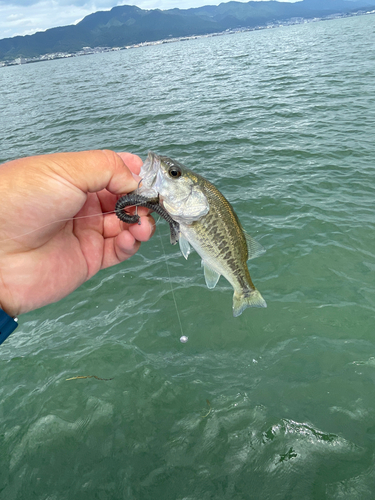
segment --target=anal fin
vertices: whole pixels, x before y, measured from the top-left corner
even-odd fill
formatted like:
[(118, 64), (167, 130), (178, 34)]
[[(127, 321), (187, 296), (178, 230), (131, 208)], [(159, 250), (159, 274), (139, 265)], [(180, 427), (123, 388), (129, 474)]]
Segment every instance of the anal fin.
[(206, 284), (209, 289), (211, 289), (215, 287), (221, 275), (209, 266), (206, 262), (202, 260), (202, 265), (204, 268), (204, 273)]

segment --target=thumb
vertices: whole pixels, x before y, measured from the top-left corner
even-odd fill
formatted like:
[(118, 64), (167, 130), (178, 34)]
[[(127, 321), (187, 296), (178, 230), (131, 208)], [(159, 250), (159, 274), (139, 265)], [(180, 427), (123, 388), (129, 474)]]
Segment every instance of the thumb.
[[(120, 194), (132, 191), (137, 188), (137, 183), (133, 176), (131, 171), (125, 163), (121, 156), (110, 150), (93, 150), (81, 152), (52, 154), (45, 157), (48, 167), (55, 173), (84, 192), (97, 192), (103, 189), (106, 189), (114, 194)], [(122, 156), (133, 171), (137, 172), (142, 162), (140, 158), (134, 155), (126, 154), (122, 154)]]

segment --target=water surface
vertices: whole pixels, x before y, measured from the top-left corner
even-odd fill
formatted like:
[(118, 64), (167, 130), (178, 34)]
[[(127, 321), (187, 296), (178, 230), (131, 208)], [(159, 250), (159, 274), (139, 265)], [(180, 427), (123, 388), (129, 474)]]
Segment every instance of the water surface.
[[(222, 277), (214, 290), (207, 290), (197, 253), (186, 262), (177, 248), (169, 245), (168, 226), (162, 221), (154, 238), (125, 264), (103, 271), (63, 301), (20, 317), (20, 326), (0, 349), (0, 497), (6, 499), (180, 499), (188, 500), (297, 499), (374, 499), (375, 490), (375, 341), (374, 230), (375, 162), (374, 129), (375, 34), (371, 15), (63, 60), (5, 68), (0, 71), (1, 161), (48, 152), (105, 148), (136, 153), (145, 158), (149, 149), (173, 157), (210, 179), (233, 204), (246, 230), (266, 247), (267, 253), (250, 263), (251, 276), (269, 305), (267, 309), (246, 310), (239, 318), (232, 318), (232, 288)], [(93, 375), (114, 380), (85, 379), (66, 381), (70, 376)], [(171, 290), (172, 283), (184, 332), (180, 330)], [(182, 333), (188, 337), (188, 343), (180, 343)]]

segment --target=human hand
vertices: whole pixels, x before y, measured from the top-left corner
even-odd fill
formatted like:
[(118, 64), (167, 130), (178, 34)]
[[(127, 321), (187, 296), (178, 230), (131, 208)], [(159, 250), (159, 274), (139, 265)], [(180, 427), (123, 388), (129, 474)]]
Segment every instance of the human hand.
[(138, 208), (141, 225), (128, 225), (120, 221), (114, 213), (106, 214), (113, 211), (119, 195), (130, 192), (137, 188), (137, 182), (130, 173), (138, 174), (143, 161), (139, 157), (126, 153), (117, 154), (112, 151), (88, 151), (75, 153), (59, 153), (20, 159), (0, 165), (0, 308), (13, 317), (59, 300), (73, 291), (100, 270), (121, 262), (135, 254), (141, 242), (149, 239), (154, 231), (154, 221), (145, 208)]

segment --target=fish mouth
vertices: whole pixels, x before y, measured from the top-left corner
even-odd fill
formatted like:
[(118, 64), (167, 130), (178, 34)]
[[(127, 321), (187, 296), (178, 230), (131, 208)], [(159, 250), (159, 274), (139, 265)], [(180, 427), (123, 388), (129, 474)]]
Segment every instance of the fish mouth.
[(140, 170), (141, 183), (138, 189), (138, 193), (145, 197), (152, 198), (158, 197), (157, 180), (160, 173), (160, 157), (156, 154), (152, 152), (149, 152), (147, 157)]
[(159, 156), (152, 152), (148, 152), (148, 155), (141, 168), (140, 174), (142, 174), (147, 175), (151, 170), (152, 172), (153, 168), (155, 160), (155, 159), (159, 158), (157, 157)]

